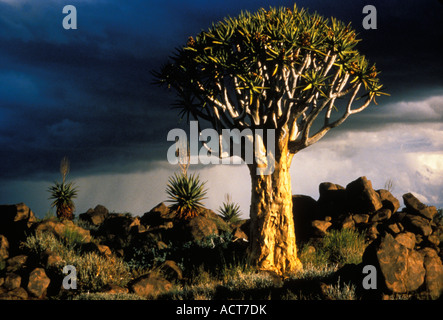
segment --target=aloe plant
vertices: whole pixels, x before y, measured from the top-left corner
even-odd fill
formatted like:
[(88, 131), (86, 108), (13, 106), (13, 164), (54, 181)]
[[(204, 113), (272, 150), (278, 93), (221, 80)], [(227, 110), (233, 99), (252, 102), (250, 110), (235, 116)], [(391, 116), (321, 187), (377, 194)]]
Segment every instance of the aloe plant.
[(56, 207), (56, 213), (58, 218), (62, 218), (72, 220), (74, 216), (75, 205), (74, 204), (73, 199), (77, 197), (77, 193), (78, 191), (73, 182), (66, 183), (66, 177), (70, 169), (69, 161), (66, 157), (62, 159), (60, 166), (60, 171), (62, 175), (62, 183), (55, 181), (54, 185), (49, 187), (48, 191), (51, 193), (51, 197), (48, 199), (54, 199), (50, 207)]
[(226, 200), (219, 209), (218, 211), (225, 221), (232, 223), (238, 222), (241, 218), (240, 219), (241, 214), (240, 207), (237, 203), (232, 202), (231, 196), (227, 193), (225, 197)]
[(205, 182), (201, 182), (199, 176), (195, 174), (188, 175), (187, 173), (178, 174), (174, 173), (174, 176), (170, 177), (166, 191), (169, 196), (168, 202), (172, 202), (173, 203), (171, 207), (177, 213), (176, 217), (180, 219), (189, 219), (198, 215), (203, 207), (202, 200), (204, 200), (207, 192), (205, 188)]

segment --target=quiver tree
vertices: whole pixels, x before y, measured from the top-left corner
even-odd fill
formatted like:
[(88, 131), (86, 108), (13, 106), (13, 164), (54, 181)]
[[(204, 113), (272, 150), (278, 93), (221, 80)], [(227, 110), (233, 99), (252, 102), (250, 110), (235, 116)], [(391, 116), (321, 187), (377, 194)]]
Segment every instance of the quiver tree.
[[(269, 140), (252, 137), (268, 155), (264, 160), (256, 156), (252, 163), (247, 163), (250, 170), (252, 189), (250, 213), (251, 223), (249, 256), (259, 268), (284, 273), (295, 271), (302, 266), (297, 256), (292, 208), (291, 184), (289, 170), (294, 154), (318, 141), (331, 129), (340, 125), (351, 115), (362, 111), (367, 108), (377, 95), (382, 94), (376, 67), (354, 48), (359, 41), (350, 25), (342, 23), (334, 18), (326, 19), (316, 13), (311, 14), (294, 6), (293, 10), (281, 8), (262, 9), (255, 13), (243, 12), (236, 18), (227, 18), (188, 40), (186, 45), (178, 50), (169, 63), (154, 73), (158, 82), (176, 90), (179, 98), (177, 105), (182, 116), (191, 116), (199, 122), (199, 131), (206, 124), (219, 132), (219, 150), (223, 150), (222, 129), (229, 129), (272, 129), (274, 133), (273, 147), (269, 149)], [(274, 171), (270, 174), (262, 174), (258, 167), (270, 159), (273, 163)]]

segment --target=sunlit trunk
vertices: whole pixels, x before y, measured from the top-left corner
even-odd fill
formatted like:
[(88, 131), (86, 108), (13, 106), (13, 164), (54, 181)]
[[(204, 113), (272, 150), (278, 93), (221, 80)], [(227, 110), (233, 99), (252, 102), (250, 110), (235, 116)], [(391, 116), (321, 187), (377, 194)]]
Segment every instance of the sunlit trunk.
[(303, 267), (297, 256), (296, 242), (292, 208), (291, 180), (289, 170), (292, 156), (288, 153), (286, 141), (278, 141), (275, 149), (275, 168), (273, 173), (268, 175), (258, 175), (256, 171), (257, 164), (249, 165), (252, 185), (250, 214), (251, 222), (249, 256), (252, 262), (257, 265), (259, 269), (272, 271), (281, 275), (298, 271)]

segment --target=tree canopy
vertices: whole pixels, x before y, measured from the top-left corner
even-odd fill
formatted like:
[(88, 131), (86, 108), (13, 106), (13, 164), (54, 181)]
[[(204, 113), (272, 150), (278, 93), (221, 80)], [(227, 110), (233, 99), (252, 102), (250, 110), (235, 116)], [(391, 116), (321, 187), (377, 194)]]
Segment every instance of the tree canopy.
[[(349, 116), (365, 109), (375, 97), (384, 94), (378, 78), (379, 72), (356, 48), (359, 40), (355, 31), (350, 25), (333, 18), (325, 18), (318, 14), (294, 6), (292, 10), (287, 8), (260, 9), (257, 13), (242, 12), (237, 18), (227, 17), (194, 37), (189, 37), (186, 45), (178, 49), (171, 61), (154, 74), (158, 81), (177, 91), (179, 98), (177, 105), (181, 116), (192, 116), (197, 120), (205, 120), (221, 133), (221, 129), (270, 128), (278, 129), (280, 135), (287, 136), (288, 149), (292, 154), (316, 142), (330, 130), (344, 122)], [(321, 115), (321, 124), (312, 131), (314, 121)]]

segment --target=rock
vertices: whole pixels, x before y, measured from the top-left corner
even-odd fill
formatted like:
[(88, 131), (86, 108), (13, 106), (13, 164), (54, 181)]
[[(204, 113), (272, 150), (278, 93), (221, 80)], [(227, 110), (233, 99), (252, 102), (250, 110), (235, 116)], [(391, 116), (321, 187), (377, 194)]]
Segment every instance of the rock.
[(107, 286), (100, 292), (108, 294), (125, 294), (129, 292), (129, 289), (124, 287), (119, 286), (114, 284), (111, 284)]
[(379, 195), (382, 203), (383, 208), (389, 209), (393, 213), (397, 212), (400, 207), (400, 203), (398, 199), (393, 196), (390, 191), (383, 189), (381, 189), (376, 191)]
[(30, 273), (27, 287), (27, 291), (32, 295), (37, 298), (41, 299), (42, 298), (46, 295), (47, 289), (50, 283), (50, 279), (47, 276), (44, 269), (42, 268), (36, 268)]
[(176, 280), (182, 280), (183, 278), (183, 272), (176, 262), (171, 260), (167, 260), (161, 265), (160, 269), (165, 276), (167, 280), (171, 281)]
[(424, 258), (419, 252), (409, 249), (395, 240), (390, 234), (386, 234), (381, 240), (379, 245), (374, 247), (374, 241), (365, 251), (364, 257), (367, 256), (366, 251), (375, 249), (377, 261), (372, 261), (368, 264), (378, 265), (382, 274), (386, 287), (391, 291), (395, 293), (403, 293), (415, 291), (424, 283), (426, 271), (424, 267)]
[(109, 212), (107, 208), (101, 205), (97, 205), (94, 209), (90, 209), (86, 212), (82, 214), (79, 215), (79, 219), (86, 221), (94, 225), (99, 225), (105, 221), (109, 214)]
[(0, 261), (5, 260), (9, 257), (9, 244), (8, 240), (5, 236), (0, 234)]
[(3, 285), (4, 288), (9, 291), (19, 288), (21, 285), (21, 283), (22, 279), (20, 275), (13, 273), (9, 272), (7, 273), (6, 273)]
[(185, 230), (186, 234), (185, 237), (191, 240), (201, 240), (206, 237), (213, 235), (217, 235), (219, 234), (218, 230), (217, 225), (214, 221), (206, 217), (202, 216), (197, 216), (189, 220), (188, 220), (185, 226)]
[(45, 251), (40, 254), (40, 257), (41, 261), (46, 268), (48, 268), (56, 266), (62, 263), (63, 263), (63, 259), (52, 251), (48, 249), (45, 250)]
[(154, 297), (160, 294), (164, 293), (168, 291), (172, 288), (172, 284), (164, 278), (160, 276), (150, 273), (150, 274), (142, 276), (136, 279), (129, 285), (131, 292), (143, 297)]
[(148, 212), (143, 214), (143, 215), (140, 220), (140, 221), (143, 225), (156, 226), (163, 224), (166, 221), (172, 221), (175, 217), (176, 215), (177, 214), (162, 202)]
[(379, 232), (378, 227), (379, 223), (375, 222), (377, 223), (372, 223), (369, 227), (366, 232), (367, 237), (371, 240), (373, 240), (377, 239), (380, 233)]
[(232, 232), (232, 227), (219, 215), (213, 211), (209, 209), (203, 209), (200, 214), (200, 216), (207, 218), (215, 223), (219, 232), (219, 233), (226, 232)]
[(135, 218), (134, 218), (128, 214), (124, 214), (112, 213), (108, 215), (106, 220), (101, 224), (97, 233), (104, 236), (113, 235), (117, 237), (122, 239), (126, 239), (130, 233), (131, 228), (138, 222), (134, 223)]
[(427, 237), (427, 240), (431, 246), (435, 247), (435, 248), (439, 246), (440, 245), (440, 241), (438, 236), (433, 234)]
[(419, 215), (430, 220), (434, 219), (432, 218), (437, 214), (437, 210), (436, 207), (432, 206), (428, 206), (424, 204), (419, 200), (411, 193), (408, 193), (403, 195), (403, 199), (406, 207), (407, 212), (414, 215)]
[(27, 291), (23, 288), (20, 287), (4, 293), (1, 293), (0, 296), (0, 300), (24, 300), (28, 299), (28, 295)]
[(37, 223), (33, 226), (33, 229), (36, 233), (41, 232), (50, 232), (62, 239), (70, 240), (72, 239), (67, 239), (75, 234), (75, 238), (80, 240), (85, 243), (90, 242), (91, 240), (91, 236), (90, 231), (82, 228), (76, 225), (70, 220), (56, 221), (48, 219), (41, 222)]
[(234, 238), (237, 239), (242, 239), (247, 241), (248, 239), (248, 235), (239, 227), (238, 227), (234, 229), (233, 234)]
[(387, 226), (387, 230), (393, 234), (397, 234), (401, 232), (403, 228), (399, 226), (401, 226), (401, 224), (397, 223), (392, 223)]
[(436, 251), (429, 248), (425, 248), (427, 249), (421, 251), (424, 256), (424, 264), (426, 271), (426, 275), (425, 279), (426, 287), (427, 291), (432, 299), (437, 299), (442, 296), (443, 290), (443, 267), (442, 262), (438, 255)]
[(374, 214), (371, 218), (371, 222), (379, 222), (384, 221), (390, 219), (392, 213), (390, 209), (383, 208), (374, 213), (376, 214)]
[(355, 225), (355, 222), (352, 215), (349, 215), (342, 221), (341, 226), (342, 229), (354, 229)]
[(409, 249), (414, 249), (416, 241), (416, 239), (415, 234), (414, 234), (410, 232), (405, 232), (397, 235), (395, 238), (396, 241), (404, 246)]
[(430, 224), (428, 219), (424, 218), (421, 216), (416, 215), (406, 214), (402, 221), (403, 226), (409, 231), (418, 234), (425, 236), (429, 236), (432, 232), (432, 228)]
[(26, 263), (28, 259), (28, 256), (24, 255), (17, 255), (6, 260), (7, 268), (6, 266), (6, 271), (9, 272), (15, 272), (25, 267)]
[(319, 206), (316, 200), (309, 196), (301, 195), (293, 195), (292, 197), (293, 209), (294, 227), (297, 241), (304, 241), (309, 238), (309, 227), (312, 220), (317, 219), (321, 219), (324, 217), (319, 217)]
[(332, 225), (332, 223), (327, 221), (321, 220), (313, 220), (311, 226), (312, 226), (314, 235), (321, 237), (325, 236), (328, 228)]
[[(329, 215), (335, 217), (337, 217), (345, 211), (346, 207), (346, 192), (345, 188), (339, 185), (328, 182), (324, 182), (319, 185), (319, 201), (318, 199), (319, 212), (321, 212), (325, 215)], [(320, 215), (320, 221), (322, 218)]]
[(352, 218), (356, 224), (365, 224), (369, 222), (369, 220), (370, 216), (367, 214), (354, 214)]
[(9, 255), (18, 254), (19, 250), (19, 246), (20, 242), (24, 240), (29, 232), (29, 228), (37, 221), (35, 216), (31, 209), (23, 203), (12, 205), (0, 205), (0, 234), (4, 235), (8, 239), (9, 245)]
[(346, 186), (346, 193), (348, 205), (350, 210), (354, 213), (372, 213), (382, 208), (382, 203), (379, 195), (373, 190), (371, 181), (363, 176), (354, 181), (350, 183)]

